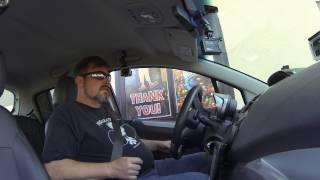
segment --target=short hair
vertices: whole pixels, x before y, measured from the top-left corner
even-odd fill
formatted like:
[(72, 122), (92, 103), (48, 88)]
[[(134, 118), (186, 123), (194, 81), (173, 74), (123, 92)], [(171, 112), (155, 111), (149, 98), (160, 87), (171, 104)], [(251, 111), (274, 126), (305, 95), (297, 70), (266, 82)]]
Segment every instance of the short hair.
[(93, 65), (95, 67), (101, 67), (103, 66), (110, 67), (108, 63), (102, 58), (98, 56), (88, 56), (83, 59), (75, 66), (74, 71), (74, 76), (77, 76), (86, 73), (86, 72), (88, 69), (89, 65)]

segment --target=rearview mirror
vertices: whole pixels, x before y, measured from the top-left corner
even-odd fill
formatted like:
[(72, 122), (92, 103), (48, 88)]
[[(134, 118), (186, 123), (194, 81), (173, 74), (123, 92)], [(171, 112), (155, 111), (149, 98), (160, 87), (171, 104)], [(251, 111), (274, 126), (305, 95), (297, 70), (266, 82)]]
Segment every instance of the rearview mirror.
[(221, 37), (218, 37), (214, 31), (215, 28), (212, 21), (212, 15), (214, 15), (218, 12), (218, 8), (214, 6), (207, 5), (202, 1), (184, 0), (184, 8), (178, 5), (173, 8), (173, 12), (180, 24), (194, 36), (198, 38), (199, 47), (201, 47), (201, 55), (221, 55), (222, 51), (219, 44), (222, 39)]
[(121, 69), (120, 72), (122, 73), (120, 73), (122, 77), (128, 77), (132, 76), (132, 71), (129, 67), (125, 67)]

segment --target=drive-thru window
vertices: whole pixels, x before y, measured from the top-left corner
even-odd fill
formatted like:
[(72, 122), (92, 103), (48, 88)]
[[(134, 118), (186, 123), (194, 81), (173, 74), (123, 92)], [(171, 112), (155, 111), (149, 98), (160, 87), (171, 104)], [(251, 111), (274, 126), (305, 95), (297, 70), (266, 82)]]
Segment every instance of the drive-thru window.
[(189, 90), (194, 86), (198, 84), (202, 86), (203, 90), (203, 98), (202, 103), (207, 108), (214, 107), (214, 102), (212, 94), (214, 93), (214, 88), (210, 79), (201, 75), (181, 70), (161, 68), (141, 68), (132, 70), (132, 76), (128, 77), (121, 77), (119, 72), (115, 72), (114, 75), (115, 82), (113, 86), (120, 108), (122, 115), (125, 119), (135, 120), (138, 119), (161, 120), (172, 120), (176, 117)]

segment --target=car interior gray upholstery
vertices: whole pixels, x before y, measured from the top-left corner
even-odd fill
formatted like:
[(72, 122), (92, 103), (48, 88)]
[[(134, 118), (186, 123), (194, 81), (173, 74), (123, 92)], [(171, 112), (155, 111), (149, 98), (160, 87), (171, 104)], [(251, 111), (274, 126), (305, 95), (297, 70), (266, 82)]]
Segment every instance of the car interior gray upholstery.
[(34, 98), (36, 107), (39, 112), (39, 116), (41, 120), (42, 124), (44, 124), (49, 118), (53, 110), (53, 99), (50, 90), (45, 90), (35, 95)]
[(73, 78), (66, 75), (62, 75), (62, 76), (58, 78), (58, 82), (56, 84), (53, 99), (48, 100), (48, 96), (48, 92), (38, 94), (35, 98), (36, 104), (39, 114), (40, 119), (37, 118), (37, 116), (30, 117), (23, 115), (15, 115), (18, 124), (21, 129), (25, 134), (27, 138), (39, 157), (41, 157), (41, 152), (43, 148), (45, 132), (45, 127), (47, 123), (46, 123), (50, 116), (53, 110), (51, 102), (53, 102), (56, 107), (58, 103), (74, 100), (76, 95)]
[(44, 125), (37, 119), (34, 118), (36, 117), (18, 116), (14, 116), (16, 120), (17, 124), (24, 134), (27, 139), (39, 158), (40, 160), (44, 144)]
[[(54, 93), (53, 96), (53, 102), (55, 107), (57, 107), (57, 106), (67, 102), (73, 102), (76, 98), (76, 92), (77, 94), (76, 86), (74, 80), (74, 78), (65, 74), (58, 78), (58, 81), (55, 87)], [(44, 132), (46, 134), (49, 121), (46, 121), (45, 126)]]
[[(320, 146), (320, 142), (317, 137), (320, 127), (318, 118), (314, 118), (320, 116), (319, 105), (320, 107), (320, 96), (312, 96), (320, 93), (320, 86), (319, 82), (320, 76), (319, 72), (320, 64), (316, 63), (306, 69), (301, 71), (293, 76), (291, 76), (274, 85), (256, 100), (255, 104), (246, 118), (241, 125), (237, 136), (234, 141), (229, 153), (232, 160), (247, 162), (263, 156), (278, 152), (282, 152), (294, 149), (312, 148)], [(257, 129), (263, 129), (263, 131), (257, 131)], [(301, 108), (307, 106), (309, 108)]]
[[(1, 134), (0, 139), (0, 169), (1, 179), (19, 180), (22, 179), (44, 180), (48, 179), (48, 176), (32, 147), (26, 139), (24, 135), (18, 127), (14, 118), (10, 112), (3, 107), (0, 106), (0, 130)], [(0, 60), (0, 77), (2, 77), (0, 85), (1, 95), (4, 85), (4, 77), (5, 71), (4, 60), (2, 57)]]
[(67, 102), (71, 102), (75, 100), (77, 92), (76, 93), (76, 88), (74, 80), (74, 78), (66, 75), (61, 75), (63, 76), (59, 77), (57, 84), (55, 87), (54, 93), (53, 96), (53, 100), (54, 106)]
[[(26, 72), (29, 76), (24, 79), (12, 79), (14, 84), (22, 84), (27, 85), (31, 80), (38, 81), (47, 76), (47, 73), (52, 71), (52, 67), (58, 67), (62, 64), (67, 64), (76, 62), (82, 57), (94, 54), (99, 55), (107, 59), (113, 59), (113, 50), (118, 49), (139, 49), (144, 54), (151, 54), (155, 55), (157, 51), (168, 54), (171, 50), (168, 45), (162, 46), (162, 44), (167, 44), (166, 39), (166, 35), (161, 27), (175, 27), (180, 25), (172, 16), (171, 7), (180, 2), (176, 0), (166, 0), (159, 3), (154, 3), (150, 1), (143, 1), (139, 2), (111, 0), (107, 3), (103, 1), (85, 1), (71, 0), (63, 2), (63, 4), (53, 1), (38, 1), (32, 0), (28, 2), (20, 0), (12, 2), (12, 7), (6, 13), (2, 15), (0, 23), (5, 25), (0, 30), (0, 34), (4, 34), (1, 38), (1, 44), (7, 44), (1, 48), (7, 55), (11, 62), (8, 68), (16, 70), (8, 73), (17, 77), (22, 77)], [(128, 8), (134, 9), (139, 6), (149, 8), (150, 7), (161, 14), (161, 20), (158, 24), (144, 25), (137, 23), (127, 11)], [(115, 60), (109, 64), (119, 65), (119, 61)], [(14, 39), (19, 39), (19, 43), (12, 43)], [(13, 52), (12, 49), (19, 49), (19, 53)], [(28, 63), (20, 64), (21, 60)], [(60, 12), (58, 17), (56, 12)]]
[[(239, 72), (228, 70), (224, 73), (225, 68), (212, 63), (198, 62), (188, 62), (178, 56), (172, 44), (184, 44), (185, 39), (193, 37), (184, 30), (181, 25), (172, 14), (172, 5), (181, 4), (179, 0), (150, 1), (146, 0), (137, 1), (123, 0), (111, 0), (107, 3), (103, 1), (81, 1), (71, 0), (58, 3), (53, 1), (37, 1), (33, 0), (27, 1), (18, 0), (13, 2), (11, 8), (1, 16), (0, 22), (1, 26), (0, 31), (2, 50), (8, 58), (8, 73), (11, 77), (8, 83), (13, 89), (21, 91), (21, 108), (19, 112), (25, 113), (33, 109), (29, 99), (25, 99), (44, 89), (52, 88), (53, 82), (69, 68), (85, 56), (96, 55), (103, 57), (115, 69), (122, 65), (116, 52), (123, 50), (131, 51), (140, 58), (128, 58), (127, 63), (128, 67), (163, 66), (188, 70), (220, 79), (224, 77), (227, 84), (232, 84), (236, 87), (240, 87), (254, 94), (261, 94), (268, 86), (261, 82), (255, 83), (253, 78), (249, 78)], [(138, 22), (129, 11), (134, 11), (139, 8), (144, 8), (159, 15), (159, 22), (151, 24)], [(184, 33), (171, 33), (176, 31), (181, 31)], [(62, 13), (57, 17), (56, 12)], [(11, 43), (18, 40), (20, 43)], [(17, 54), (14, 50), (20, 50)], [(227, 55), (223, 52), (221, 56)], [(219, 62), (219, 58), (214, 60)], [(187, 35), (180, 37), (181, 34)]]
[[(176, 55), (176, 49), (170, 44), (185, 44), (184, 42), (187, 37), (192, 38), (187, 32), (182, 30), (181, 26), (177, 20), (173, 18), (171, 10), (173, 5), (182, 3), (177, 0), (165, 0), (155, 3), (152, 1), (144, 0), (136, 2), (127, 0), (121, 1), (115, 0), (111, 0), (106, 3), (102, 1), (79, 1), (72, 0), (63, 2), (63, 6), (57, 4), (57, 2), (49, 1), (30, 2), (20, 1), (2, 15), (2, 19), (0, 23), (6, 23), (0, 30), (0, 34), (6, 34), (1, 39), (1, 44), (5, 44), (2, 49), (6, 54), (10, 60), (9, 69), (9, 74), (13, 77), (23, 77), (25, 74), (29, 74), (24, 79), (20, 78), (10, 79), (10, 85), (17, 86), (30, 86), (35, 81), (39, 87), (39, 82), (48, 82), (57, 71), (62, 71), (63, 67), (70, 66), (78, 61), (82, 58), (89, 55), (98, 55), (106, 59), (112, 67), (120, 67), (121, 63), (116, 52), (124, 49), (133, 51), (140, 56), (140, 59), (136, 59), (132, 61), (128, 60), (128, 66), (162, 65), (167, 64), (177, 68), (186, 68), (186, 63), (190, 64), (190, 68), (198, 63), (188, 62)], [(142, 24), (136, 21), (128, 11), (137, 9), (139, 7), (143, 7), (151, 11), (159, 14), (160, 19), (158, 23), (150, 24)], [(220, 75), (211, 69), (207, 72), (214, 77)], [(19, 49), (19, 54), (12, 52), (12, 49)], [(9, 43), (18, 38), (20, 43)], [(171, 33), (179, 30), (185, 33)], [(61, 16), (56, 16), (56, 12), (61, 12)], [(193, 70), (196, 71), (202, 68), (202, 66)], [(180, 37), (181, 34), (186, 34), (186, 36)], [(29, 62), (21, 64), (20, 61)], [(37, 3), (37, 7), (31, 5)], [(84, 8), (87, 13), (83, 13)]]

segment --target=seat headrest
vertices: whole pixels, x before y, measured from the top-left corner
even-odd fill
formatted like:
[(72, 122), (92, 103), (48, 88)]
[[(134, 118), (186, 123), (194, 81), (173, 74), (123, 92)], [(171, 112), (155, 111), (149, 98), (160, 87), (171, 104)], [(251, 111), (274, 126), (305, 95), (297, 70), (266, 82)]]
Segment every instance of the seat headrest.
[(75, 101), (77, 93), (76, 86), (73, 78), (66, 75), (62, 75), (58, 80), (57, 84), (55, 88), (54, 95), (54, 102), (55, 106), (68, 102), (72, 102)]
[(1, 51), (0, 54), (0, 98), (4, 90), (6, 79), (6, 70), (5, 57), (3, 53)]

